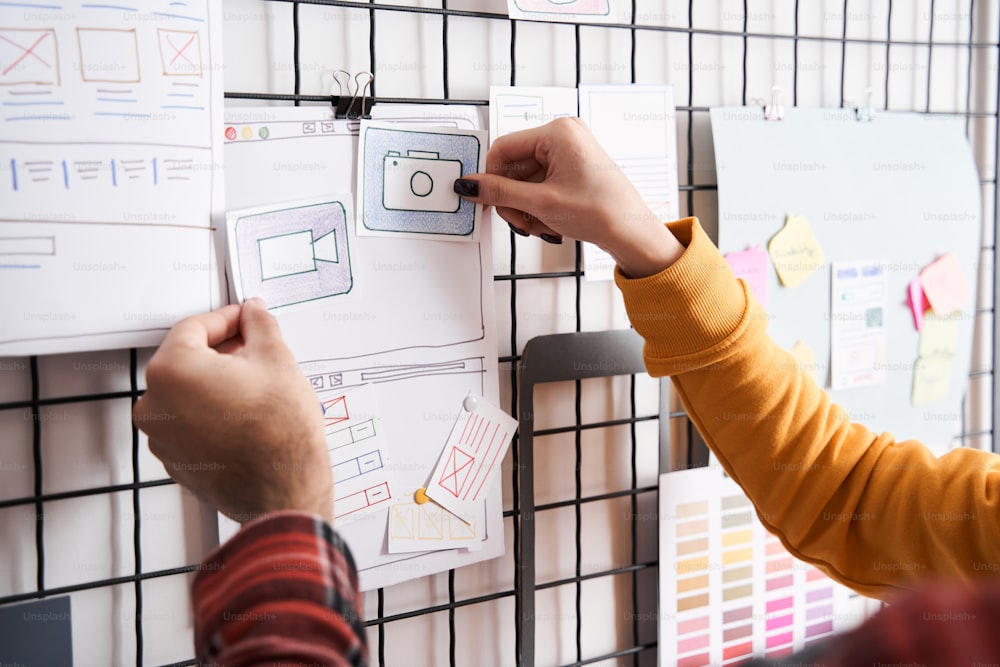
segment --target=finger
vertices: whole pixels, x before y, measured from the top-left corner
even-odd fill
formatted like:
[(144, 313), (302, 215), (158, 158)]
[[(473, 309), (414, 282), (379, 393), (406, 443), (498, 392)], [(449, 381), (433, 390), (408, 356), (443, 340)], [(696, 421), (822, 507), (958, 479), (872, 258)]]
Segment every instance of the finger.
[(283, 341), (279, 325), (276, 319), (267, 309), (262, 298), (251, 298), (244, 303), (240, 317), (240, 333), (245, 345), (249, 348), (256, 348), (264, 346), (271, 346), (278, 342), (283, 345)]
[(488, 158), (486, 168), (486, 173), (499, 175), (519, 180), (527, 180), (537, 182), (544, 178), (546, 170), (538, 161), (532, 158), (510, 162), (492, 162)]
[(236, 305), (229, 305), (217, 310), (187, 318), (176, 324), (167, 335), (160, 347), (161, 350), (168, 350), (175, 347), (184, 347), (188, 348), (197, 347), (211, 348), (236, 335), (239, 330), (240, 307)]
[(550, 129), (546, 126), (541, 126), (504, 135), (496, 139), (491, 146), (487, 154), (487, 164), (511, 164), (529, 160), (533, 160), (540, 164), (544, 164), (544, 147), (550, 135)]
[(520, 210), (542, 219), (548, 208), (551, 188), (539, 183), (523, 181), (492, 174), (480, 173), (461, 178), (455, 182), (455, 192), (466, 199), (486, 205)]
[(554, 230), (533, 216), (516, 209), (500, 207), (496, 209), (497, 214), (501, 216), (508, 224), (527, 235), (532, 235), (541, 237), (551, 243), (556, 243), (555, 239), (562, 239), (562, 234)]
[(245, 342), (241, 335), (237, 335), (216, 346), (215, 349), (218, 353), (230, 355), (239, 353), (245, 346)]

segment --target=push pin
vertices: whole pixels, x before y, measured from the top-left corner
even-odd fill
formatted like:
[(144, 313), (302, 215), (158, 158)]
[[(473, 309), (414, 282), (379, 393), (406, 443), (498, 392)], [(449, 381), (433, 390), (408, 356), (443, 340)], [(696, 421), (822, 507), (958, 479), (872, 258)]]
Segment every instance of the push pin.
[(421, 505), (425, 504), (430, 500), (426, 493), (426, 488), (423, 487), (416, 490), (414, 494), (414, 499), (417, 505)]
[(472, 395), (468, 395), (463, 401), (463, 407), (465, 411), (470, 412), (475, 412), (477, 408), (478, 404), (478, 399)]

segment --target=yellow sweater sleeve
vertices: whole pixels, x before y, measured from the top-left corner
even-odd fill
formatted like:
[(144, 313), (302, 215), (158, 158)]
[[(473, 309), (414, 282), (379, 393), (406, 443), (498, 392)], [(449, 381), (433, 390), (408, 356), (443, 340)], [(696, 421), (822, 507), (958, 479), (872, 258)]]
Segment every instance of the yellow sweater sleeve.
[(729, 266), (693, 217), (667, 225), (688, 249), (676, 263), (658, 274), (637, 280), (616, 275), (631, 322), (645, 340), (644, 355), (648, 371), (655, 376), (669, 375), (690, 417), (729, 475), (746, 491), (763, 523), (800, 559), (814, 564), (837, 580), (866, 595), (884, 599), (931, 576), (966, 580), (1000, 573), (1000, 455), (962, 448), (937, 458), (919, 441), (896, 442), (890, 434), (877, 434), (855, 422), (766, 334), (767, 316), (743, 281), (736, 280)]

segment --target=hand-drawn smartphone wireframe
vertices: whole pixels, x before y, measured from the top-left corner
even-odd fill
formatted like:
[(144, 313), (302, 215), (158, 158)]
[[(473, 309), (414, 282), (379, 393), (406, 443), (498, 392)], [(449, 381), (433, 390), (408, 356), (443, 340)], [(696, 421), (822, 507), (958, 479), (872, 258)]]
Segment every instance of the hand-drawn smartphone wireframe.
[(353, 281), (348, 244), (349, 195), (338, 199), (298, 203), (231, 212), (227, 216), (230, 245), (230, 266), (237, 296), (241, 301), (254, 296), (263, 298), (268, 308), (272, 309), (310, 302), (351, 292)]
[(358, 235), (408, 235), (416, 237), (437, 237), (443, 240), (475, 240), (481, 207), (459, 197), (453, 190), (455, 179), (483, 170), (485, 133), (473, 130), (462, 130), (440, 127), (425, 129), (420, 126), (364, 122), (360, 131), (358, 181)]

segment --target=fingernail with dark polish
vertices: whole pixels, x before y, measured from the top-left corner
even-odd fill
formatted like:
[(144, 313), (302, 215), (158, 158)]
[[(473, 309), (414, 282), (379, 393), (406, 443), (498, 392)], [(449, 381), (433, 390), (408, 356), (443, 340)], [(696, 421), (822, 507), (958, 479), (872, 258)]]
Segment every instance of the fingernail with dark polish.
[(562, 237), (552, 235), (548, 234), (541, 234), (540, 237), (543, 240), (551, 244), (561, 244), (563, 241)]
[(517, 227), (510, 223), (508, 223), (509, 227), (510, 227), (511, 231), (520, 236), (525, 237), (529, 236), (529, 233)]
[(478, 197), (479, 193), (479, 184), (476, 180), (459, 178), (454, 183), (453, 190), (457, 195), (472, 197)]

